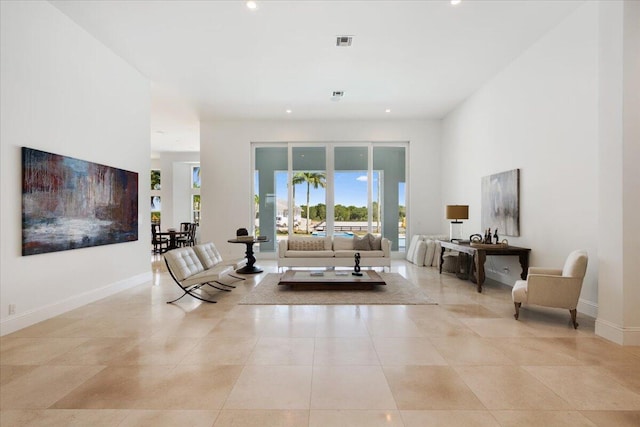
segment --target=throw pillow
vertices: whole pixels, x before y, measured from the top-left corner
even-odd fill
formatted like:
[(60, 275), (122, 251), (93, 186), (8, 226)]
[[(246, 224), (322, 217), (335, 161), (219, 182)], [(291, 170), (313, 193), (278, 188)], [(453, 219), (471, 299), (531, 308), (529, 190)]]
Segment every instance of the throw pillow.
[(372, 250), (382, 250), (381, 242), (382, 240), (382, 236), (373, 236), (375, 235), (369, 233), (367, 235), (369, 238), (371, 249)]
[(354, 250), (361, 251), (370, 251), (371, 249), (370, 241), (367, 235), (366, 235), (361, 238), (356, 235), (354, 235), (353, 242), (353, 246)]

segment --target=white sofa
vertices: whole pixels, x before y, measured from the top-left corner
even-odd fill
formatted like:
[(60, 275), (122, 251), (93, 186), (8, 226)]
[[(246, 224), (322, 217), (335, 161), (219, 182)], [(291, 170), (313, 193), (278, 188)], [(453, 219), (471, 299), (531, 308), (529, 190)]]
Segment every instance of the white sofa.
[(353, 237), (292, 237), (278, 241), (278, 255), (277, 260), (278, 268), (285, 267), (354, 267), (354, 253), (359, 252), (361, 256), (360, 267), (391, 267), (391, 240), (384, 238), (378, 239), (379, 246), (368, 250), (354, 248), (358, 244)]

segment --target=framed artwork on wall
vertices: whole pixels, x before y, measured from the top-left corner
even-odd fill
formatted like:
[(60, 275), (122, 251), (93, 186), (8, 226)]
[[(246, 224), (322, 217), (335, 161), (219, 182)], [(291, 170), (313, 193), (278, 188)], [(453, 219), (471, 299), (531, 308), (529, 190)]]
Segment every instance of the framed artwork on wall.
[(30, 255), (125, 242), (138, 240), (138, 173), (25, 147), (22, 147), (22, 255)]
[(490, 227), (492, 231), (498, 229), (498, 235), (515, 236), (520, 236), (519, 223), (519, 190), (520, 172), (518, 168), (513, 170), (507, 171), (483, 177), (481, 184), (481, 221), (482, 231)]

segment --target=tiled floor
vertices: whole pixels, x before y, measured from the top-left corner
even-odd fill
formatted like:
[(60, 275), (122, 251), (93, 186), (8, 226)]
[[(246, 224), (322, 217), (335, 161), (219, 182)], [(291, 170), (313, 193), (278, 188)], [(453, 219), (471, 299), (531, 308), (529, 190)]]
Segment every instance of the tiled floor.
[[(439, 305), (389, 306), (252, 306), (237, 304), (264, 276), (251, 277), (229, 293), (217, 293), (218, 304), (201, 304), (187, 297), (172, 306), (164, 303), (179, 293), (159, 259), (153, 260), (154, 281), (4, 337), (0, 338), (0, 426), (312, 426), (396, 426), (640, 426), (640, 348), (618, 346), (594, 336), (594, 320), (579, 314), (579, 330), (570, 327), (568, 311), (529, 307), (522, 310), (520, 321), (514, 321), (509, 287), (488, 283), (480, 295), (471, 284), (432, 269), (395, 261), (392, 269), (423, 287)], [(276, 272), (274, 261), (260, 261), (266, 272)]]

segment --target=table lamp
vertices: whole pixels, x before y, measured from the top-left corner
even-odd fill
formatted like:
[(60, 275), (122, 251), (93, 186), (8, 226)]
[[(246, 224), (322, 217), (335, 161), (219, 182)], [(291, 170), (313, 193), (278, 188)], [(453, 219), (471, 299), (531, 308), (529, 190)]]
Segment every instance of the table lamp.
[(462, 221), (459, 220), (465, 219), (464, 220), (468, 219), (468, 205), (445, 205), (445, 215), (446, 219), (453, 220), (450, 224), (450, 240), (457, 239), (462, 239)]

